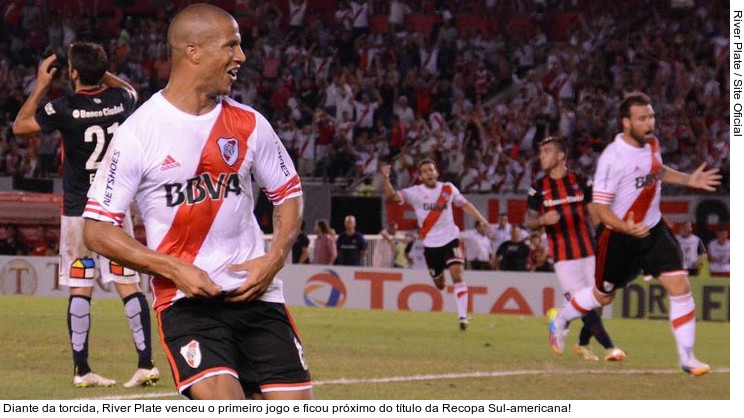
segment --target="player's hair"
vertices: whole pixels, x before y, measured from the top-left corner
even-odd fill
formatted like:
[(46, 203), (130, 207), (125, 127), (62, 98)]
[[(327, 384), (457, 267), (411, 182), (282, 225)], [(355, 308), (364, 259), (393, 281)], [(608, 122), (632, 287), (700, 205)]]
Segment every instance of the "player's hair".
[(419, 162), (417, 166), (418, 171), (419, 175), (421, 172), (421, 167), (427, 164), (432, 164), (436, 168), (437, 166), (434, 160), (427, 158), (425, 158)]
[(542, 146), (550, 143), (555, 144), (559, 151), (565, 154), (569, 153), (568, 152), (568, 147), (566, 139), (562, 137), (558, 136), (548, 136), (540, 142), (540, 146)]
[(619, 107), (620, 118), (630, 118), (630, 110), (632, 106), (645, 106), (651, 104), (651, 100), (649, 96), (639, 91), (635, 91), (627, 94), (624, 98)]
[(85, 85), (94, 85), (99, 84), (109, 67), (109, 60), (103, 47), (99, 44), (87, 42), (79, 42), (71, 44), (68, 50), (68, 59), (72, 69), (77, 71), (79, 76), (80, 82)]

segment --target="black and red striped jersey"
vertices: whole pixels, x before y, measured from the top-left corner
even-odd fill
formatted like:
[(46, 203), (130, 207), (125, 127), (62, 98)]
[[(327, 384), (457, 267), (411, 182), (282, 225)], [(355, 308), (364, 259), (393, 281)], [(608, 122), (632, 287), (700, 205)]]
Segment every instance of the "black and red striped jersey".
[(587, 257), (594, 255), (594, 247), (593, 236), (590, 229), (590, 220), (587, 205), (592, 200), (592, 182), (578, 174), (570, 172), (561, 179), (553, 179), (546, 175), (534, 182), (529, 192), (527, 201), (529, 209), (536, 211), (541, 215), (551, 210), (559, 211), (559, 223), (545, 227), (548, 239), (551, 257), (556, 262)]

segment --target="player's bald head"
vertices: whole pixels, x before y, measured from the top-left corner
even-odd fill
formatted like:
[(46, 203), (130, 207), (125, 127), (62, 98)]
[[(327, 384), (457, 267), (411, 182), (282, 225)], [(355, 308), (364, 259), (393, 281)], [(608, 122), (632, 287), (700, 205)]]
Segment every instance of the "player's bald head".
[(208, 4), (200, 3), (188, 6), (178, 13), (172, 20), (169, 26), (167, 37), (168, 43), (174, 56), (177, 56), (188, 44), (201, 45), (214, 33), (215, 25), (221, 23), (230, 22), (234, 22), (234, 18), (226, 11), (218, 7)]

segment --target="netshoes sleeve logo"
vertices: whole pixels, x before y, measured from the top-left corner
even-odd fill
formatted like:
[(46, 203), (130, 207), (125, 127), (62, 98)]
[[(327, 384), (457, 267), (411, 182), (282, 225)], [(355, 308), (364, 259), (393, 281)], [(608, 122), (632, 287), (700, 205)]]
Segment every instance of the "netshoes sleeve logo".
[(203, 173), (195, 177), (189, 179), (184, 183), (172, 183), (164, 185), (166, 196), (166, 205), (169, 207), (179, 206), (185, 203), (189, 205), (197, 204), (208, 199), (215, 201), (227, 198), (231, 192), (238, 196), (241, 192), (239, 177), (237, 173), (220, 173), (216, 180), (210, 173)]

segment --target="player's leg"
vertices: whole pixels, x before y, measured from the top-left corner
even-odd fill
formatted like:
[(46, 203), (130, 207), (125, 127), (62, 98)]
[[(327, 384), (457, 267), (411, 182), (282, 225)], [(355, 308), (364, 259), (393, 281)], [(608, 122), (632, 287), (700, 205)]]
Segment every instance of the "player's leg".
[(670, 321), (678, 352), (681, 369), (685, 373), (696, 376), (708, 373), (711, 369), (708, 365), (697, 360), (693, 351), (695, 340), (696, 319), (695, 314), (695, 303), (687, 276), (687, 272), (683, 267), (683, 261), (681, 249), (671, 230), (665, 222), (661, 222), (651, 230), (651, 236), (654, 240), (654, 246), (648, 253), (644, 267), (644, 271), (656, 276), (669, 295), (670, 307)]
[(230, 318), (234, 322), (233, 329), (236, 336), (236, 345), (240, 351), (239, 362), (239, 376), (244, 388), (256, 388), (245, 394), (257, 393), (262, 400), (313, 400), (312, 383), (301, 339), (286, 305), (279, 303), (271, 303), (263, 301), (256, 301), (242, 306), (237, 306), (232, 310)]
[(88, 362), (89, 346), (89, 336), (91, 325), (91, 299), (95, 282), (96, 264), (91, 254), (84, 245), (83, 235), (84, 221), (82, 217), (76, 217), (62, 216), (60, 230), (60, 251), (59, 280), (61, 285), (70, 287), (70, 295), (67, 310), (67, 323), (69, 339), (72, 350), (74, 369), (73, 384), (77, 387), (110, 386), (115, 384), (114, 380), (104, 378), (93, 373)]
[[(587, 337), (594, 336), (600, 344), (604, 347), (605, 351), (604, 361), (621, 361), (625, 359), (626, 355), (624, 351), (614, 345), (605, 327), (601, 316), (602, 308), (597, 308), (582, 317), (583, 326), (582, 327), (582, 333)], [(579, 273), (584, 287), (591, 286), (594, 282), (596, 267), (596, 258), (593, 256), (577, 260), (579, 265)], [(589, 340), (586, 339), (587, 345)]]
[(137, 367), (131, 379), (124, 383), (124, 387), (149, 386), (155, 384), (160, 378), (160, 371), (153, 365), (151, 331), (151, 318), (149, 304), (139, 285), (139, 274), (114, 262), (103, 257), (96, 258), (101, 266), (101, 275), (104, 283), (113, 282), (122, 302), (134, 345), (137, 353)]
[(615, 288), (620, 288), (638, 274), (640, 261), (633, 250), (638, 244), (630, 240), (631, 237), (617, 233), (613, 233), (607, 229), (603, 229), (599, 234), (594, 285), (585, 287), (573, 294), (571, 300), (557, 313), (550, 315), (550, 341), (552, 350), (557, 354), (561, 354), (565, 346), (565, 339), (568, 324), (573, 320), (588, 314), (592, 311), (613, 302)]
[[(146, 297), (140, 287), (140, 274), (104, 257), (96, 256), (96, 260), (100, 266), (101, 276), (104, 283), (114, 283), (117, 292), (122, 301), (134, 345), (138, 356), (137, 367), (131, 379), (123, 384), (125, 388), (154, 385), (160, 378), (160, 373), (153, 363), (152, 352), (150, 308)], [(128, 234), (133, 235), (131, 218), (128, 213), (125, 218), (123, 228)]]
[(454, 294), (460, 327), (463, 331), (469, 326), (468, 313), (469, 291), (467, 285), (464, 280), (464, 268), (463, 264), (457, 263), (449, 264), (449, 270), (452, 277)]
[(215, 376), (209, 377), (199, 381), (191, 386), (189, 390), (189, 397), (194, 400), (242, 400), (246, 398), (242, 387), (239, 381), (233, 376), (226, 374), (220, 374)]
[(442, 249), (444, 247), (424, 247), (424, 257), (430, 275), (437, 289), (442, 291), (445, 287), (445, 278), (444, 274), (446, 267)]

